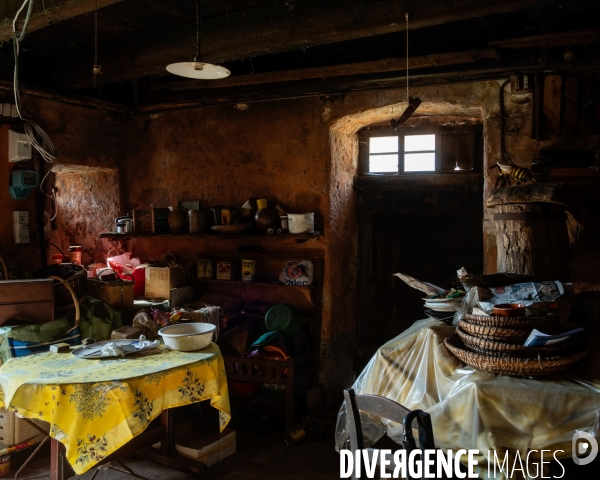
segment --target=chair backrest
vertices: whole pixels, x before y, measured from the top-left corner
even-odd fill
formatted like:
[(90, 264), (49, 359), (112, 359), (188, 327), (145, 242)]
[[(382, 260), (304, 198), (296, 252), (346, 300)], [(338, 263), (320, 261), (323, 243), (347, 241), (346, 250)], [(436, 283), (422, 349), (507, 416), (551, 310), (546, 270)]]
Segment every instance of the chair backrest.
[(360, 415), (360, 411), (367, 412), (398, 423), (403, 423), (404, 419), (411, 411), (397, 402), (387, 398), (375, 395), (356, 395), (353, 389), (344, 390), (344, 395), (346, 402), (346, 412), (348, 420), (351, 449), (353, 451), (364, 449), (364, 445)]

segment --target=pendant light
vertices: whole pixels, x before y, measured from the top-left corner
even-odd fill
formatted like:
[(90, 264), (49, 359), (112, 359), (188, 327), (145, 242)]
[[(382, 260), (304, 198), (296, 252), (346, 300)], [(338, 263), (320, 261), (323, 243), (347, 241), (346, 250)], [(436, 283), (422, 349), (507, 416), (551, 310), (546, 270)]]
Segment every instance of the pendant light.
[(225, 78), (230, 75), (230, 71), (226, 68), (221, 66), (203, 62), (201, 57), (200, 50), (200, 0), (197, 1), (196, 18), (197, 33), (196, 44), (197, 50), (193, 62), (183, 62), (171, 64), (166, 67), (166, 70), (171, 73), (183, 77), (197, 79), (216, 79)]
[(416, 109), (420, 106), (421, 102), (420, 98), (414, 98), (409, 95), (409, 67), (408, 63), (409, 59), (408, 37), (409, 23), (409, 16), (407, 12), (405, 17), (406, 21), (406, 91), (407, 101), (408, 105), (400, 118), (397, 120), (392, 119), (390, 123), (394, 130), (396, 130), (404, 124), (412, 115)]

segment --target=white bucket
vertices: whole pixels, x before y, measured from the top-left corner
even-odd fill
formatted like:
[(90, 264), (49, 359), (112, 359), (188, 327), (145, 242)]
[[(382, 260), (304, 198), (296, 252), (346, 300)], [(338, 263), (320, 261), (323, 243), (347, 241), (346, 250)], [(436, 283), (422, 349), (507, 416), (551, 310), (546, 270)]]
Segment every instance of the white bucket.
[(309, 212), (307, 213), (302, 213), (298, 214), (288, 213), (288, 221), (289, 231), (291, 234), (314, 233), (314, 212)]

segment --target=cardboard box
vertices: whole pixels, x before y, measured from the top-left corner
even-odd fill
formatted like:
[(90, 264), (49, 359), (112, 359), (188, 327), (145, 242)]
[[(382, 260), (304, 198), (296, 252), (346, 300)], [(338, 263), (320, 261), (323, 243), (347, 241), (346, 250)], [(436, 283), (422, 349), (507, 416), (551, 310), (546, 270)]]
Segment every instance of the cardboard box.
[(95, 279), (87, 279), (87, 292), (89, 296), (100, 300), (112, 307), (116, 308), (129, 307), (134, 305), (134, 282), (122, 280), (113, 282), (107, 282)]
[(25, 280), (13, 280), (0, 282), (0, 324), (4, 323), (9, 320), (16, 320), (31, 323), (45, 322), (54, 320), (54, 280), (50, 279), (29, 279)]
[[(45, 436), (36, 429), (31, 426), (25, 421), (17, 416), (14, 412), (8, 411), (4, 408), (0, 408), (0, 448), (11, 447), (18, 444), (33, 440), (37, 442), (41, 441)], [(49, 423), (33, 419), (34, 420), (30, 420), (48, 433), (50, 425)]]
[(186, 286), (190, 284), (190, 280), (187, 271), (178, 266), (176, 267), (149, 267), (145, 268), (145, 298), (156, 300), (154, 299), (168, 300), (170, 297), (170, 290), (174, 288), (178, 288)]
[[(209, 467), (236, 452), (236, 431), (230, 428), (226, 428), (221, 434), (196, 436), (192, 436), (186, 441), (184, 445), (176, 444), (176, 451), (185, 457), (203, 462)], [(160, 443), (156, 443), (153, 448), (160, 448)]]

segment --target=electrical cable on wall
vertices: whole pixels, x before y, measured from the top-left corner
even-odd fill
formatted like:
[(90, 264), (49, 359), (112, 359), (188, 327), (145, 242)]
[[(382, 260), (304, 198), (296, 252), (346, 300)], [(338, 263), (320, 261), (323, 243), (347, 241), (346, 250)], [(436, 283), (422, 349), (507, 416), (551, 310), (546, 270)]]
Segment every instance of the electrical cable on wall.
[(45, 181), (50, 173), (54, 172), (54, 166), (45, 174), (42, 180), (39, 185), (40, 190), (49, 198), (50, 198), (53, 203), (54, 208), (54, 212), (55, 212), (53, 216), (50, 220), (51, 222), (55, 220), (57, 216), (58, 212), (58, 207), (56, 195), (56, 190), (54, 187), (51, 191), (52, 195), (47, 194), (45, 190)]
[[(49, 163), (53, 163), (56, 157), (56, 150), (51, 140), (41, 127), (34, 122), (23, 117), (22, 112), (19, 88), (19, 59), (21, 43), (25, 37), (27, 28), (33, 7), (33, 0), (25, 0), (16, 14), (12, 24), (12, 33), (15, 63), (14, 74), (14, 92), (16, 109), (20, 119), (24, 121), (24, 131), (34, 149), (39, 153), (44, 160)], [(24, 23), (21, 32), (17, 34), (16, 24), (21, 13), (28, 6)]]
[(93, 82), (94, 88), (97, 88), (96, 80), (98, 75), (102, 74), (102, 67), (98, 63), (98, 0), (96, 0), (95, 4), (94, 21), (94, 65), (92, 70), (93, 74)]

